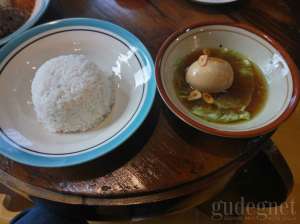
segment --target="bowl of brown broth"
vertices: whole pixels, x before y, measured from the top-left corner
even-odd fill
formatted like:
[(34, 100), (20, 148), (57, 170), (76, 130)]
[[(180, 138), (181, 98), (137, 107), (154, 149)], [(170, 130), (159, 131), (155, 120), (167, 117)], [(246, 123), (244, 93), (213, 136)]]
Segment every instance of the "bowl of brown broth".
[(0, 46), (4, 44), (13, 38), (17, 36), (28, 29), (32, 26), (39, 20), (46, 10), (48, 6), (50, 0), (2, 0), (0, 3)]
[(241, 24), (199, 24), (185, 28), (173, 34), (165, 41), (158, 54), (156, 61), (156, 77), (159, 92), (165, 103), (175, 115), (188, 124), (204, 132), (215, 135), (227, 137), (252, 137), (267, 133), (275, 129), (292, 114), (297, 104), (299, 96), (299, 84), (298, 71), (293, 61), (280, 44), (257, 29)]

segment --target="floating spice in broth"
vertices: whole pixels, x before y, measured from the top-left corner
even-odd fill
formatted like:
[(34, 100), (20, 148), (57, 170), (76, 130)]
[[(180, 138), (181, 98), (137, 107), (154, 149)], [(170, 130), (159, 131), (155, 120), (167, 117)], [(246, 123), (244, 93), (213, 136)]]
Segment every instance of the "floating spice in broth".
[[(235, 51), (221, 48), (219, 49), (202, 49), (192, 53), (185, 58), (179, 63), (175, 73), (174, 84), (176, 93), (180, 100), (190, 112), (200, 118), (211, 122), (222, 123), (231, 123), (249, 120), (259, 113), (263, 107), (266, 101), (268, 93), (267, 83), (262, 73), (258, 67), (246, 57)], [(233, 72), (233, 81), (230, 87), (224, 91), (208, 93), (197, 90), (187, 83), (186, 78), (186, 74), (189, 67), (203, 54), (207, 54), (213, 59), (220, 59), (227, 62), (231, 65)], [(197, 91), (201, 94), (201, 98), (194, 100), (189, 100), (189, 96), (192, 92), (195, 96), (195, 91)]]

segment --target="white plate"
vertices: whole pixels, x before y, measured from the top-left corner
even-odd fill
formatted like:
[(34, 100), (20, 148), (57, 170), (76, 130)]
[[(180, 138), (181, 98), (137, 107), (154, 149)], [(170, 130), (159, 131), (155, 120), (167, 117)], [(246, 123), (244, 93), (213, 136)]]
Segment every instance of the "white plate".
[(207, 4), (223, 4), (230, 3), (238, 1), (239, 0), (192, 0), (190, 1), (197, 2)]
[[(153, 101), (156, 87), (153, 75), (153, 63), (151, 57), (146, 49), (138, 39), (122, 28), (107, 22), (90, 19), (67, 19), (39, 26), (25, 33), (4, 48), (0, 55), (1, 64), (0, 69), (0, 125), (1, 129), (0, 138), (0, 152), (6, 156), (23, 163), (39, 166), (66, 166), (84, 162), (109, 152), (128, 138), (142, 122), (148, 113)], [(31, 83), (37, 68), (51, 58), (65, 54), (84, 54), (109, 75), (114, 72), (118, 76), (117, 83), (116, 100), (112, 112), (99, 127), (83, 133), (63, 134), (54, 134), (49, 132), (37, 121), (31, 100)]]

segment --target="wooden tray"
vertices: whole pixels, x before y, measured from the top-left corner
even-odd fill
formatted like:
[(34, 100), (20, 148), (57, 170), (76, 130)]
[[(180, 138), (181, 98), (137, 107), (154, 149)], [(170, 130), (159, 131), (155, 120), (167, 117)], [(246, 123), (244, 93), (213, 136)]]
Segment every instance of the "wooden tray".
[[(169, 112), (157, 96), (153, 110), (141, 128), (123, 145), (116, 152), (105, 157), (83, 165), (64, 169), (41, 169), (21, 165), (2, 157), (0, 161), (0, 181), (11, 188), (22, 193), (59, 202), (86, 205), (121, 206), (133, 205), (166, 201), (200, 192), (197, 203), (201, 203), (221, 191), (236, 172), (260, 150), (260, 144), (270, 136), (263, 136), (256, 139), (227, 139), (210, 136), (199, 132), (182, 123)], [(294, 58), (299, 58), (299, 38), (293, 9), (297, 9), (297, 3), (267, 0), (240, 1), (236, 4), (226, 6), (214, 7), (203, 6), (183, 0), (159, 0), (143, 1), (127, 0), (75, 1), (67, 0), (63, 1), (53, 0), (49, 10), (43, 22), (64, 17), (94, 17), (117, 23), (135, 34), (142, 40), (154, 57), (162, 43), (171, 33), (186, 25), (202, 21), (213, 21), (217, 19), (226, 22), (234, 21), (249, 22), (284, 42), (287, 49)]]
[(91, 205), (126, 205), (162, 201), (194, 193), (201, 190), (205, 191), (209, 189), (210, 193), (206, 193), (206, 198), (223, 189), (225, 185), (236, 171), (248, 161), (260, 150), (259, 146), (265, 138), (247, 139), (227, 139), (208, 135), (200, 132), (188, 126), (171, 114), (158, 97), (149, 116), (141, 127), (129, 140), (113, 153), (104, 157), (82, 165), (66, 168), (53, 169), (37, 168), (22, 165), (2, 157), (0, 162), (2, 181), (17, 190), (30, 195), (55, 201), (77, 204), (85, 203)]

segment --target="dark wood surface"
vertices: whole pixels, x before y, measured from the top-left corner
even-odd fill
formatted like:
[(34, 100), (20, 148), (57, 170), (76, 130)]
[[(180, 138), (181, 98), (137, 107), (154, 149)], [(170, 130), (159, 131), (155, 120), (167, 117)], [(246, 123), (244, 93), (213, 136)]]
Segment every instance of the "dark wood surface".
[[(87, 204), (133, 204), (170, 199), (189, 194), (202, 190), (207, 193), (207, 189), (214, 185), (218, 186), (213, 193), (220, 191), (225, 185), (233, 174), (259, 151), (259, 141), (250, 139), (242, 140), (218, 138), (201, 133), (187, 126), (173, 116), (165, 107), (157, 95), (154, 107), (146, 121), (133, 137), (114, 153), (105, 157), (83, 165), (64, 169), (47, 169), (35, 168), (21, 165), (2, 157), (0, 161), (0, 180), (7, 186), (22, 193), (68, 203)], [(52, 0), (50, 8), (41, 22), (68, 17), (89, 17), (107, 20), (120, 25), (132, 32), (142, 40), (154, 58), (163, 41), (173, 32), (186, 25), (202, 21), (208, 21), (221, 20), (225, 22), (245, 22), (253, 25), (271, 35), (285, 46), (298, 65), (300, 64), (300, 19), (297, 1), (287, 0), (242, 0), (238, 3), (224, 6), (206, 6), (197, 4), (184, 0), (115, 0), (80, 0), (76, 1), (66, 0), (62, 1)]]
[[(55, 194), (51, 195), (50, 191), (76, 196), (103, 199), (98, 202), (92, 202), (98, 204), (136, 203), (149, 202), (177, 197), (197, 191), (204, 187), (208, 188), (207, 183), (214, 184), (222, 182), (222, 188), (226, 183), (222, 179), (233, 175), (235, 171), (244, 164), (259, 151), (259, 139), (247, 140), (233, 140), (216, 137), (200, 133), (184, 124), (171, 114), (158, 98), (149, 116), (139, 130), (129, 140), (113, 153), (91, 162), (82, 165), (66, 168), (51, 169), (37, 168), (21, 165), (2, 157), (0, 164), (1, 170), (23, 182), (31, 186), (24, 186), (18, 183), (16, 187), (32, 195), (41, 197), (40, 192), (46, 198), (61, 201)], [(79, 203), (70, 196), (65, 198), (71, 203)], [(41, 188), (32, 192), (37, 187)], [(150, 197), (145, 198), (146, 194)]]

